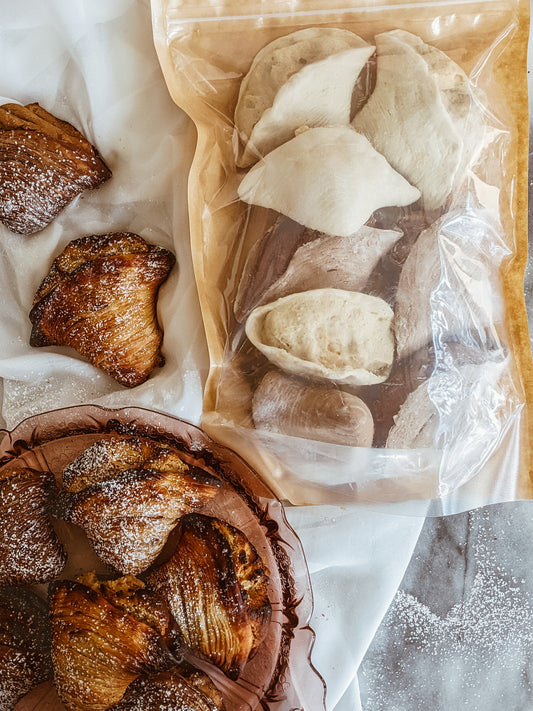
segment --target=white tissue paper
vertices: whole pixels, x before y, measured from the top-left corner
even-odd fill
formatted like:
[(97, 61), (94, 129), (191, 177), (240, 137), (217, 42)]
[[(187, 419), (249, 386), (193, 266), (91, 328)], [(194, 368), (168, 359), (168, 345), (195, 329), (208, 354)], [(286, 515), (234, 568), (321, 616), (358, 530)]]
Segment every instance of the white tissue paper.
[[(166, 412), (198, 424), (201, 415), (202, 389), (208, 362), (190, 257), (187, 211), (187, 178), (194, 142), (194, 127), (170, 99), (153, 47), (149, 0), (47, 0), (0, 0), (0, 93), (3, 102), (40, 103), (46, 110), (78, 127), (98, 149), (113, 172), (113, 178), (97, 190), (83, 193), (42, 232), (29, 236), (14, 234), (0, 225), (0, 282), (2, 289), (0, 371), (2, 385), (1, 414), (5, 426), (10, 429), (26, 416), (57, 408), (91, 402), (114, 407), (137, 405)], [(167, 364), (142, 385), (128, 391), (94, 368), (69, 348), (33, 348), (29, 346), (30, 324), (28, 316), (35, 292), (54, 259), (72, 238), (114, 231), (132, 231), (176, 253), (178, 265), (160, 291), (158, 309), (165, 336), (162, 348)], [(304, 547), (313, 586), (315, 607), (311, 625), (317, 634), (312, 661), (327, 683), (327, 711), (353, 711), (360, 708), (356, 670), (403, 576), (424, 519), (424, 503), (414, 516), (396, 515), (394, 507), (381, 507), (378, 512), (363, 506), (287, 507), (287, 514)]]

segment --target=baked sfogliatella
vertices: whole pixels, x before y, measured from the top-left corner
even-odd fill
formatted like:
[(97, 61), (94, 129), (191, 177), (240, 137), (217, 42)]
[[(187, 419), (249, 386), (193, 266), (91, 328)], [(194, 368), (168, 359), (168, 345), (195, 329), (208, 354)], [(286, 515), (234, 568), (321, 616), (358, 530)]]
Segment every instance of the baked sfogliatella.
[(134, 233), (118, 232), (108, 234), (87, 236), (71, 241), (53, 262), (49, 271), (37, 291), (30, 314), (32, 325), (30, 345), (37, 347), (50, 346), (69, 346), (125, 387), (134, 387), (144, 382), (155, 368), (165, 364), (161, 350), (163, 332), (157, 320), (157, 298), (159, 288), (167, 278), (175, 263), (175, 257), (169, 250), (150, 244)]

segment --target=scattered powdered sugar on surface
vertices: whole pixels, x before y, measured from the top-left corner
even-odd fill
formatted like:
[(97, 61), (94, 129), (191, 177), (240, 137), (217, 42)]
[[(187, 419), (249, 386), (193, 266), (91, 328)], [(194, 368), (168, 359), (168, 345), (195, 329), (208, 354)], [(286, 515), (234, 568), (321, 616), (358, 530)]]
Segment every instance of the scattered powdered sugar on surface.
[(143, 457), (141, 446), (141, 442), (132, 438), (113, 438), (99, 440), (85, 450), (72, 462), (64, 469), (62, 478), (63, 486), (69, 491), (77, 492), (94, 483), (102, 482), (117, 475), (122, 472), (133, 467), (142, 465)]
[(413, 595), (403, 590), (398, 592), (375, 638), (370, 653), (364, 661), (359, 674), (365, 711), (414, 711), (427, 708), (436, 711), (463, 709), (479, 711), (526, 711), (533, 708), (533, 690), (531, 680), (531, 668), (533, 660), (533, 593), (524, 580), (515, 578), (500, 564), (492, 546), (489, 530), (482, 530), (472, 548), (475, 566), (471, 584), (465, 584), (463, 599), (441, 617)]
[(130, 687), (131, 691), (127, 693), (118, 708), (124, 711), (145, 711), (149, 709), (153, 711), (216, 711), (218, 707), (199, 690), (180, 677), (176, 670), (171, 670), (170, 674), (164, 675), (163, 678), (156, 676), (138, 680)]
[[(2, 408), (2, 412), (7, 428), (11, 429), (24, 418), (44, 412), (77, 404), (88, 404), (116, 390), (116, 383), (107, 376), (91, 369), (91, 375), (86, 377), (78, 376), (73, 372), (69, 372), (68, 378), (61, 376), (49, 376), (44, 377), (44, 373), (36, 373), (35, 379), (26, 381), (18, 380), (5, 380)], [(78, 365), (83, 368), (83, 364), (73, 361), (74, 365)]]
[[(181, 471), (177, 467), (183, 463), (178, 458), (175, 469), (165, 472), (160, 472), (149, 469), (130, 469), (118, 474), (115, 478), (100, 482), (84, 490), (74, 497), (72, 506), (67, 515), (67, 519), (83, 528), (100, 558), (121, 572), (139, 573), (150, 565), (162, 549), (170, 533), (181, 516), (195, 510), (217, 493), (217, 486), (197, 481), (187, 470)], [(94, 452), (100, 449), (94, 445), (90, 449)], [(113, 450), (118, 454), (117, 448), (109, 447)], [(91, 463), (89, 458), (84, 464)]]

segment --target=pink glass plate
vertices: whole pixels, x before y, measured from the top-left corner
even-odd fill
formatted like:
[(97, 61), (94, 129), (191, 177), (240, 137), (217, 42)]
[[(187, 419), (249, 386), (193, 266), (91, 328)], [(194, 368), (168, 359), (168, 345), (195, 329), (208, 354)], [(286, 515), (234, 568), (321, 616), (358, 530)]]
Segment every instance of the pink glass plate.
[[(220, 671), (204, 666), (221, 689), (228, 711), (251, 711), (261, 709), (272, 711), (322, 711), (325, 707), (325, 688), (323, 680), (313, 667), (310, 658), (315, 635), (308, 626), (312, 610), (312, 596), (308, 572), (301, 543), (287, 521), (281, 504), (257, 475), (236, 453), (210, 439), (201, 429), (175, 417), (140, 408), (106, 409), (92, 404), (47, 412), (24, 420), (11, 432), (0, 430), (0, 469), (28, 467), (52, 471), (58, 478), (64, 467), (96, 440), (119, 433), (152, 437), (178, 448), (184, 459), (213, 472), (224, 482), (219, 493), (201, 512), (220, 517), (243, 531), (261, 555), (270, 577), (269, 596), (273, 612), (265, 638), (236, 682), (229, 681)], [(105, 574), (111, 572), (96, 557), (81, 530), (64, 522), (57, 522), (57, 531), (68, 552), (68, 564), (60, 577), (71, 578), (90, 570)], [(16, 711), (60, 711), (64, 708), (51, 683), (34, 688), (16, 707)], [(39, 586), (36, 590), (46, 596), (46, 586)]]

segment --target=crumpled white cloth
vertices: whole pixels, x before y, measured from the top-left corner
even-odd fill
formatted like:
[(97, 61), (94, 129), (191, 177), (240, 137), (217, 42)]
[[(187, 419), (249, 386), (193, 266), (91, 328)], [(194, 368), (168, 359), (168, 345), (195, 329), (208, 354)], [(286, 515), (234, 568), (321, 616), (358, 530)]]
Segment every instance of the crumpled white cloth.
[[(45, 231), (28, 237), (12, 234), (0, 224), (0, 282), (2, 289), (0, 371), (2, 385), (1, 416), (9, 429), (30, 414), (87, 402), (113, 406), (136, 405), (164, 411), (196, 423), (200, 421), (202, 385), (209, 365), (190, 258), (187, 210), (187, 174), (194, 145), (194, 130), (189, 120), (171, 101), (153, 49), (149, 0), (16, 0), (0, 0), (0, 95), (5, 101), (38, 102), (47, 110), (74, 124), (96, 145), (113, 172), (113, 178), (100, 189), (82, 194)], [(128, 229), (174, 251), (179, 265), (160, 291), (159, 312), (165, 331), (164, 350), (167, 363), (144, 384), (132, 390), (125, 389), (78, 357), (72, 349), (29, 347), (30, 326), (28, 315), (34, 294), (55, 256), (75, 237)], [(360, 708), (356, 671), (360, 662), (403, 576), (424, 520), (424, 503), (417, 517), (396, 514), (394, 507), (375, 510), (361, 506), (288, 507), (287, 517), (301, 538), (311, 575), (315, 606), (311, 625), (317, 634), (312, 661), (327, 683), (327, 711), (354, 711)]]
[(288, 507), (286, 513), (289, 521), (300, 537), (306, 555), (313, 588), (314, 610), (311, 626), (317, 635), (312, 660), (326, 681), (328, 711), (357, 711), (361, 708), (357, 678), (357, 669), (400, 583), (410, 559), (424, 520), (424, 506), (421, 502), (418, 516), (404, 516), (395, 513), (395, 507), (378, 511), (358, 505), (336, 506)]

